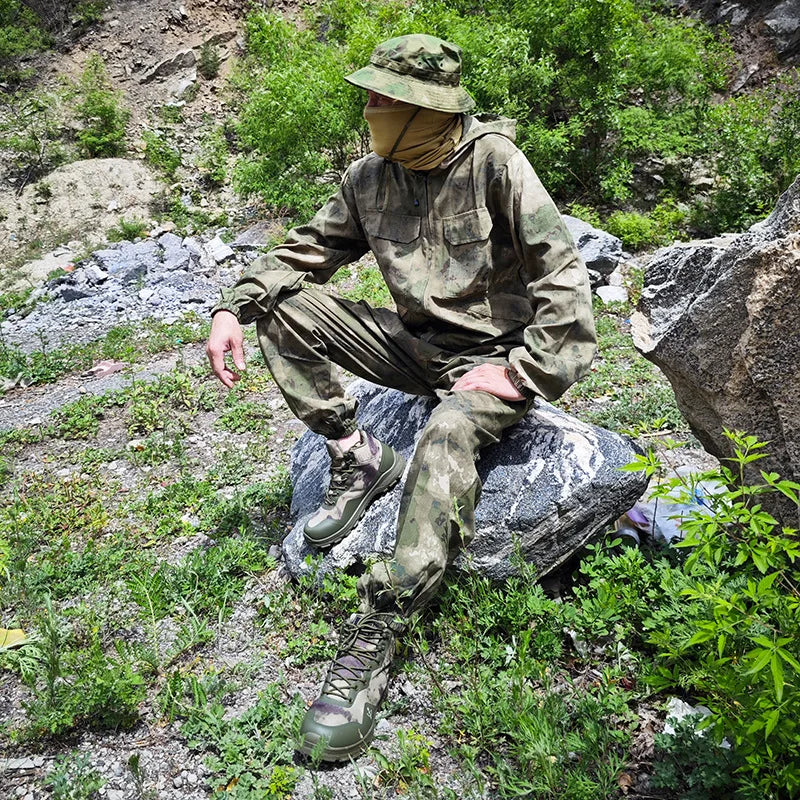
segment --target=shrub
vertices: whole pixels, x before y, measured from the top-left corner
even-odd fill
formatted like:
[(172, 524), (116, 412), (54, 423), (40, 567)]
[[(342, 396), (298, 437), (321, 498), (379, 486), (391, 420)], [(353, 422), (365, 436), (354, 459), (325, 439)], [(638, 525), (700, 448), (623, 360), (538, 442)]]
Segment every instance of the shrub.
[(19, 80), (22, 76), (14, 66), (18, 58), (42, 49), (47, 45), (47, 39), (39, 26), (39, 21), (34, 13), (19, 0), (0, 0), (0, 81)]
[[(656, 497), (676, 496), (679, 502), (695, 504), (681, 524), (686, 537), (678, 544), (690, 552), (680, 569), (664, 572), (664, 597), (681, 597), (681, 602), (652, 603), (654, 611), (643, 623), (649, 643), (657, 649), (657, 667), (650, 683), (659, 688), (677, 689), (694, 694), (712, 711), (707, 732), (718, 744), (724, 735), (733, 741), (740, 764), (736, 776), (739, 798), (792, 797), (800, 790), (800, 742), (797, 735), (797, 720), (800, 713), (800, 693), (797, 688), (800, 674), (800, 603), (798, 599), (800, 546), (795, 529), (782, 524), (765, 509), (763, 500), (778, 496), (788, 503), (796, 520), (800, 484), (780, 479), (777, 474), (760, 471), (755, 482), (748, 479), (757, 461), (765, 456), (762, 444), (753, 437), (729, 432), (733, 453), (723, 466), (687, 481), (676, 477), (656, 487)], [(631, 469), (657, 470), (660, 466), (652, 456), (639, 456)], [(717, 487), (711, 492), (701, 490), (700, 483)]]
[[(244, 96), (239, 131), (241, 145), (247, 156), (237, 171), (237, 185), (242, 192), (257, 192), (274, 205), (292, 207), (307, 214), (315, 204), (316, 189), (301, 191), (298, 178), (324, 177), (318, 194), (331, 190), (327, 172), (340, 173), (350, 156), (362, 152), (367, 143), (361, 113), (365, 95), (343, 83), (343, 74), (366, 61), (374, 44), (400, 31), (426, 31), (458, 43), (464, 49), (465, 84), (482, 110), (518, 118), (518, 141), (548, 186), (560, 199), (574, 199), (577, 194), (616, 199), (630, 196), (632, 165), (642, 153), (683, 152), (689, 147), (696, 121), (714, 91), (722, 87), (730, 55), (703, 26), (649, 11), (632, 0), (611, 4), (597, 0), (499, 0), (482, 4), (481, 16), (467, 0), (447, 4), (434, 0), (408, 5), (375, 0), (329, 0), (303, 32), (274, 15), (256, 11), (248, 20), (248, 61), (237, 80)], [(625, 109), (642, 108), (642, 114), (625, 116)]]
[(120, 94), (112, 90), (108, 84), (103, 61), (99, 55), (93, 54), (87, 62), (79, 84), (80, 101), (76, 108), (76, 113), (84, 128), (78, 133), (78, 142), (81, 153), (89, 157), (109, 157), (121, 155), (125, 150), (124, 141), (129, 113), (120, 106)]
[(225, 182), (228, 172), (229, 149), (224, 130), (220, 125), (206, 132), (202, 138), (197, 166), (208, 182), (213, 186), (220, 186)]
[(218, 76), (220, 65), (220, 57), (217, 48), (211, 43), (205, 42), (201, 48), (198, 60), (198, 71), (205, 79), (211, 80)]
[(182, 162), (182, 157), (180, 151), (172, 147), (164, 133), (153, 131), (145, 131), (142, 136), (145, 143), (145, 158), (148, 163), (168, 178), (172, 178)]

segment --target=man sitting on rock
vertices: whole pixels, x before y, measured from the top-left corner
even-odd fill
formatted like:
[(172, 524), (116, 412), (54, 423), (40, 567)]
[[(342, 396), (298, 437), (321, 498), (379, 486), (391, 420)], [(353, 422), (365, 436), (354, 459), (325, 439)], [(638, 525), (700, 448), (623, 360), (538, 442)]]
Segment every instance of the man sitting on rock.
[[(349, 166), (338, 191), (308, 224), (293, 230), (287, 241), (256, 261), (216, 307), (207, 350), (215, 375), (229, 388), (240, 376), (224, 364), (224, 353), (231, 351), (236, 369), (244, 369), (242, 323), (256, 322), (260, 348), (289, 407), (310, 429), (326, 437), (331, 460), (330, 484), (322, 507), (308, 520), (303, 533), (312, 546), (325, 549), (340, 541), (356, 525), (370, 501), (397, 481), (405, 468), (401, 455), (357, 426), (355, 400), (345, 394), (337, 376), (336, 364), (371, 382), (440, 400), (418, 441), (402, 493), (393, 558), (374, 563), (358, 582), (362, 608), (345, 623), (338, 653), (327, 674), (320, 697), (310, 706), (302, 726), (302, 750), (309, 754), (316, 746), (326, 761), (346, 760), (361, 753), (373, 735), (377, 710), (386, 689), (396, 638), (407, 618), (435, 597), (447, 564), (473, 536), (474, 510), (482, 487), (474, 464), (479, 452), (525, 415), (537, 396), (554, 400), (587, 371), (596, 346), (587, 273), (557, 210), (526, 158), (514, 144), (513, 120), (467, 115), (475, 102), (460, 85), (461, 53), (459, 47), (431, 36), (414, 34), (390, 39), (376, 47), (368, 65), (345, 79), (369, 92), (364, 114), (371, 130), (373, 152)], [(397, 306), (397, 312), (337, 298), (308, 285), (325, 283), (340, 267), (362, 257), (371, 249)]]

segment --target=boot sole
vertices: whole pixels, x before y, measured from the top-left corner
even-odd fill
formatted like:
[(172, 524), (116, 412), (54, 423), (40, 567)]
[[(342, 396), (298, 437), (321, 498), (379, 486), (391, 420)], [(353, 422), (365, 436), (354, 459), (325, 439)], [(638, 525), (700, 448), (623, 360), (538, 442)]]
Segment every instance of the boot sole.
[[(335, 748), (327, 747), (321, 752), (320, 760), (331, 763), (346, 761), (359, 756), (366, 750), (374, 735), (374, 728), (368, 736), (357, 743), (348, 747)], [(318, 734), (310, 733), (306, 733), (298, 750), (305, 755), (310, 757), (314, 749), (320, 741), (326, 738)]]
[(405, 458), (394, 450), (394, 461), (387, 471), (383, 473), (378, 480), (363, 497), (347, 525), (335, 533), (326, 538), (317, 540), (310, 538), (304, 531), (304, 538), (310, 546), (318, 548), (326, 548), (332, 546), (345, 538), (361, 519), (371, 501), (392, 487), (401, 477), (406, 465)]

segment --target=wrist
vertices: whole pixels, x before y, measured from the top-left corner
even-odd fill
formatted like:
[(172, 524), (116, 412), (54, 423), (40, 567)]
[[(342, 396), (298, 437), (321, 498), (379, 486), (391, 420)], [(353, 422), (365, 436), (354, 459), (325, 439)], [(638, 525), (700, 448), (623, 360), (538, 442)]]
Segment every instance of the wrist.
[(513, 367), (510, 366), (505, 368), (505, 375), (508, 380), (525, 399), (534, 399), (536, 395), (534, 391), (524, 383), (523, 379)]

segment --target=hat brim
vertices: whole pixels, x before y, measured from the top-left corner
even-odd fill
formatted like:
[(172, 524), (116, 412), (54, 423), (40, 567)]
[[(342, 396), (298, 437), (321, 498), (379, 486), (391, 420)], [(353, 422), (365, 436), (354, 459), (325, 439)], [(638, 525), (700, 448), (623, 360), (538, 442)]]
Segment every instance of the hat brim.
[(449, 87), (426, 82), (409, 75), (402, 75), (370, 65), (344, 77), (346, 81), (361, 88), (373, 91), (396, 100), (443, 112), (456, 113), (468, 112), (475, 107), (475, 102), (466, 90), (459, 86)]

